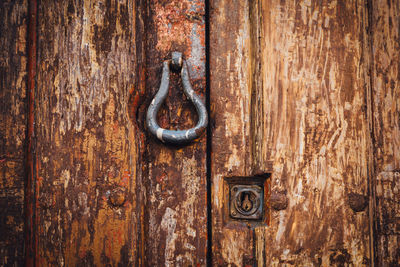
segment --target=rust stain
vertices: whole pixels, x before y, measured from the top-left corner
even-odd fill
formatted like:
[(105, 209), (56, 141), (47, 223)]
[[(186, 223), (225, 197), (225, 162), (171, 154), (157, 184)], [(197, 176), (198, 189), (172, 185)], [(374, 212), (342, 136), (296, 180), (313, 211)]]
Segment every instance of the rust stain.
[[(362, 196), (368, 195), (368, 178), (369, 132), (365, 109), (367, 98), (365, 86), (368, 82), (369, 63), (364, 57), (369, 53), (366, 29), (369, 23), (367, 6), (361, 1), (334, 2), (330, 1), (315, 2), (311, 1), (268, 1), (232, 2), (219, 0), (210, 2), (210, 70), (212, 114), (216, 121), (212, 139), (213, 185), (212, 191), (213, 219), (213, 253), (214, 264), (223, 263), (240, 266), (256, 252), (256, 262), (263, 266), (279, 266), (347, 264), (366, 265), (370, 258), (368, 213), (364, 211), (366, 202), (357, 200), (349, 206), (347, 196), (352, 193)], [(272, 172), (270, 188), (271, 194), (269, 201), (272, 208), (269, 225), (244, 238), (242, 243), (231, 245), (232, 238), (243, 233), (223, 220), (223, 177), (244, 176)], [(351, 206), (360, 212), (353, 212)]]
[(398, 245), (400, 241), (400, 218), (399, 214), (400, 206), (400, 171), (394, 171), (392, 172), (382, 172), (377, 175), (376, 184), (376, 213), (377, 227), (376, 231), (377, 243), (376, 259), (379, 266), (383, 265), (394, 266), (398, 265), (400, 262), (400, 250)]
[[(135, 28), (130, 27), (136, 19), (135, 1), (124, 3), (113, 1), (100, 2), (96, 1), (85, 1), (81, 3), (67, 2), (50, 3), (44, 8), (39, 9), (38, 26), (40, 31), (38, 52), (46, 56), (46, 61), (39, 61), (36, 78), (35, 113), (36, 163), (37, 191), (38, 201), (35, 215), (37, 220), (37, 250), (35, 257), (38, 265), (76, 266), (134, 265), (137, 260), (137, 232), (138, 218), (134, 215), (137, 210), (136, 182), (139, 166), (139, 146), (142, 141), (127, 112), (130, 95), (136, 90), (133, 86), (137, 78), (134, 47), (136, 35)], [(55, 41), (49, 43), (48, 38)]]
[(357, 212), (364, 211), (368, 204), (368, 199), (366, 196), (359, 194), (354, 193), (350, 193), (348, 197), (348, 201), (349, 205), (353, 211)]
[(126, 194), (125, 190), (124, 190), (120, 188), (114, 188), (110, 193), (109, 199), (112, 206), (113, 205), (115, 207), (120, 207), (125, 203), (126, 199)]
[(370, 160), (373, 164), (370, 173), (371, 185), (370, 203), (371, 225), (372, 239), (375, 251), (375, 266), (395, 266), (400, 264), (399, 235), (399, 221), (400, 208), (398, 204), (399, 194), (398, 186), (400, 165), (400, 75), (399, 69), (400, 53), (400, 23), (399, 19), (400, 13), (400, 2), (392, 1), (370, 1), (370, 32), (371, 55), (370, 60), (372, 61), (370, 87), (370, 100), (368, 105), (373, 152), (370, 156)]
[[(142, 262), (149, 265), (181, 266), (194, 265), (204, 266), (206, 262), (206, 245), (207, 231), (205, 227), (206, 221), (206, 180), (205, 159), (206, 155), (205, 136), (196, 142), (187, 146), (179, 147), (165, 146), (150, 136), (144, 128), (146, 134), (143, 172), (146, 189), (145, 195), (147, 200), (144, 209), (144, 226), (142, 243), (144, 256)], [(162, 62), (170, 57), (173, 50), (182, 52), (189, 66), (190, 79), (194, 90), (201, 95), (205, 95), (205, 10), (204, 1), (199, 0), (191, 1), (152, 1), (147, 3), (149, 12), (145, 18), (146, 29), (146, 78), (145, 83), (146, 93), (145, 108), (139, 110), (137, 119), (143, 123), (143, 118), (149, 103), (159, 87)], [(170, 77), (170, 88), (168, 96), (158, 115), (158, 121), (161, 127), (172, 129), (180, 129), (192, 127), (196, 121), (194, 106), (183, 96), (179, 75), (172, 73)]]
[[(210, 3), (210, 40), (212, 151), (213, 264), (242, 266), (353, 265), (362, 266), (374, 261), (374, 240), (368, 240), (368, 214), (373, 212), (373, 193), (377, 194), (376, 213), (376, 225), (377, 263), (399, 263), (398, 238), (397, 206), (388, 204), (396, 193), (400, 154), (398, 64), (399, 50), (397, 19), (400, 8), (396, 1), (377, 1), (372, 8), (359, 0), (341, 2), (329, 1), (231, 1), (217, 0)], [(205, 1), (129, 1), (125, 3), (114, 1), (55, 2), (37, 10), (36, 0), (29, 0), (28, 28), (20, 27), (14, 49), (23, 55), (28, 34), (28, 57), (21, 56), (20, 65), (27, 64), (27, 88), (19, 97), (27, 97), (26, 168), (28, 177), (25, 189), (26, 225), (26, 266), (185, 265), (205, 266), (206, 262), (206, 154), (205, 137), (188, 146), (180, 147), (165, 146), (147, 134), (143, 121), (147, 105), (159, 86), (161, 63), (174, 50), (182, 51), (189, 64), (192, 85), (200, 95), (205, 95)], [(265, 184), (266, 223), (254, 227), (223, 219), (225, 177), (255, 175), (259, 173), (273, 173)], [(171, 90), (158, 118), (162, 127), (175, 129), (193, 126), (196, 120), (194, 109), (180, 91), (179, 74), (171, 76)], [(0, 163), (9, 177), (18, 177), (19, 158), (13, 159), (13, 152), (3, 152)], [(25, 78), (23, 70), (15, 80), (15, 88), (22, 88)], [(19, 224), (16, 216), (6, 215), (5, 225)], [(16, 185), (16, 179), (8, 179), (0, 184), (2, 188)], [(12, 107), (15, 114), (23, 109), (21, 102)], [(24, 146), (24, 138), (16, 138), (16, 147)], [(36, 50), (46, 60), (37, 63)], [(373, 191), (367, 211), (368, 188)]]
[(270, 197), (271, 207), (272, 208), (279, 211), (279, 210), (283, 210), (287, 208), (288, 204), (288, 199), (285, 193), (279, 192), (273, 192)]

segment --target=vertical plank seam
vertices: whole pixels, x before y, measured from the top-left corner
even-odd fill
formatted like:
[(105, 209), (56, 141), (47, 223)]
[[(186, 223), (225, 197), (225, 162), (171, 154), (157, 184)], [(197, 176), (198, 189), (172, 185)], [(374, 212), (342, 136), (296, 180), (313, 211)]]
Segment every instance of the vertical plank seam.
[(212, 191), (212, 177), (211, 172), (212, 158), (212, 133), (213, 117), (211, 113), (210, 102), (210, 36), (210, 0), (205, 0), (205, 54), (206, 58), (205, 63), (206, 89), (205, 88), (206, 102), (206, 108), (209, 115), (209, 122), (207, 126), (206, 135), (206, 187), (207, 201), (206, 199), (207, 207), (207, 241), (206, 264), (208, 267), (212, 267)]
[(27, 87), (28, 91), (27, 98), (28, 107), (26, 143), (26, 154), (25, 158), (26, 162), (25, 167), (25, 196), (24, 200), (25, 218), (25, 266), (35, 266), (36, 256), (37, 251), (36, 214), (35, 208), (37, 195), (34, 177), (34, 158), (33, 154), (34, 123), (34, 113), (35, 95), (36, 81), (37, 47), (37, 0), (29, 0), (28, 5), (28, 29), (27, 34), (28, 40), (27, 44), (28, 48), (28, 72)]
[[(144, 187), (143, 178), (144, 176), (143, 171), (143, 167), (141, 164), (143, 161), (143, 152), (145, 149), (142, 140), (143, 136), (141, 133), (139, 144), (139, 150), (137, 162), (138, 166), (136, 167), (138, 171), (136, 191), (136, 209), (138, 220), (136, 247), (137, 253), (135, 259), (135, 266), (145, 266), (145, 242), (146, 244), (144, 212), (145, 213), (144, 201), (145, 197), (142, 187)], [(145, 58), (146, 49), (143, 45), (146, 41), (147, 36), (143, 30), (143, 17), (147, 16), (146, 12), (147, 8), (147, 1), (135, 1), (135, 50), (137, 66), (137, 74), (136, 87), (139, 88), (139, 95), (143, 93), (141, 88), (145, 86), (145, 80), (140, 77), (144, 73), (143, 69), (146, 69), (146, 62)], [(139, 129), (140, 129), (140, 112), (139, 110), (141, 105), (136, 106), (134, 111), (135, 115), (133, 119), (135, 120)]]
[(374, 112), (373, 83), (374, 82), (373, 77), (374, 60), (373, 49), (373, 29), (372, 31), (373, 23), (373, 5), (372, 0), (367, 0), (366, 7), (368, 14), (368, 25), (367, 38), (368, 44), (366, 53), (369, 57), (368, 62), (369, 86), (365, 86), (367, 91), (365, 95), (367, 108), (366, 111), (366, 116), (369, 134), (368, 144), (372, 153), (369, 153), (367, 165), (368, 185), (369, 207), (369, 227), (370, 249), (370, 266), (374, 267), (376, 263), (376, 246), (375, 242), (376, 236), (376, 202), (375, 204), (376, 196), (375, 188), (376, 184), (376, 163), (375, 158), (376, 152), (376, 148), (374, 120), (373, 116)]
[(263, 87), (263, 80), (261, 72), (261, 60), (259, 56), (263, 52), (261, 51), (262, 23), (262, 1), (251, 1), (249, 4), (250, 36), (251, 40), (250, 43), (250, 66), (251, 70), (250, 77), (251, 77), (250, 88), (251, 92), (250, 97), (250, 115), (251, 155), (249, 164), (251, 169), (251, 175), (264, 173), (263, 152), (264, 154), (263, 148), (264, 124), (264, 120), (260, 118), (260, 114), (264, 114)]

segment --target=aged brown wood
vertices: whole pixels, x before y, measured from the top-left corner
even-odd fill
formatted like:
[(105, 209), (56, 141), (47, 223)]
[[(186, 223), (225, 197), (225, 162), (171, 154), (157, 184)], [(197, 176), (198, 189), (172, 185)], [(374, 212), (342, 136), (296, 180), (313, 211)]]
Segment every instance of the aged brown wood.
[[(145, 150), (143, 157), (143, 182), (146, 186), (143, 228), (144, 242), (141, 246), (145, 246), (143, 262), (149, 266), (205, 266), (206, 262), (207, 219), (206, 198), (206, 138), (205, 134), (191, 145), (178, 147), (164, 145), (146, 131)], [(145, 93), (140, 99), (138, 117), (140, 125), (144, 125), (145, 112), (154, 95), (158, 91), (161, 79), (162, 63), (165, 59), (170, 59), (172, 51), (181, 51), (188, 64), (192, 87), (200, 96), (205, 94), (205, 5), (203, 0), (190, 1), (186, 0), (180, 1), (146, 1), (148, 6), (142, 10), (148, 10), (144, 18), (144, 26), (146, 34), (146, 47), (145, 51), (146, 67)], [(169, 95), (159, 113), (158, 121), (161, 127), (175, 130), (193, 127), (198, 119), (193, 105), (186, 98), (183, 93), (179, 74), (171, 75)]]
[(376, 266), (400, 266), (400, 250), (399, 246), (400, 240), (400, 232), (399, 228), (400, 222), (400, 195), (399, 191), (400, 185), (400, 171), (391, 171), (389, 172), (380, 172), (376, 181), (376, 202), (377, 206), (376, 211), (377, 220), (376, 241), (377, 245), (376, 254)]
[(253, 239), (252, 230), (241, 224), (235, 224), (231, 227), (223, 214), (227, 203), (225, 193), (224, 178), (228, 176), (246, 176), (251, 174), (251, 164), (250, 123), (249, 119), (251, 94), (246, 83), (250, 80), (248, 71), (250, 67), (248, 63), (250, 52), (250, 48), (248, 12), (248, 1), (210, 1), (210, 113), (210, 119), (212, 127), (212, 158), (211, 162), (212, 192), (212, 255), (213, 265), (220, 266), (235, 264), (239, 266), (253, 263)]
[(0, 44), (1, 48), (0, 57), (0, 151), (0, 266), (23, 266), (24, 258), (24, 215), (23, 211), (24, 201), (24, 181), (25, 173), (24, 154), (27, 113), (27, 30), (28, 16), (27, 1), (0, 1)]
[[(144, 127), (144, 116), (147, 107), (158, 88), (161, 76), (162, 61), (169, 58), (172, 51), (182, 51), (189, 65), (192, 85), (196, 92), (205, 94), (205, 44), (204, 1), (130, 1), (126, 3), (115, 1), (93, 1), (44, 3), (38, 5), (38, 46), (35, 103), (35, 169), (34, 175), (36, 200), (35, 223), (37, 251), (35, 257), (36, 265), (79, 266), (125, 266), (142, 265), (167, 266), (206, 265), (207, 220), (206, 207), (205, 135), (193, 144), (183, 147), (165, 146), (150, 135)], [(170, 95), (160, 113), (159, 121), (162, 127), (187, 128), (196, 123), (195, 109), (182, 93), (177, 74), (172, 79)]]
[(28, 64), (27, 93), (28, 105), (27, 109), (26, 154), (26, 172), (24, 201), (25, 207), (25, 257), (25, 266), (34, 266), (36, 264), (37, 244), (37, 234), (36, 227), (38, 219), (36, 215), (36, 208), (38, 196), (36, 189), (37, 182), (34, 174), (35, 170), (34, 153), (34, 125), (35, 93), (36, 85), (37, 51), (37, 0), (29, 0), (28, 5), (28, 43), (27, 41), (28, 58), (27, 62)]
[[(369, 89), (370, 47), (366, 30), (368, 25), (368, 11), (365, 1), (233, 1), (213, 0), (210, 5), (210, 46), (211, 116), (214, 120), (212, 139), (213, 264), (220, 265), (296, 266), (368, 265), (370, 260), (368, 198), (368, 156), (371, 152), (369, 130), (366, 109)], [(271, 172), (271, 219), (253, 229), (244, 223), (232, 221), (224, 213), (224, 177), (250, 176)]]
[(133, 266), (137, 260), (139, 221), (137, 200), (140, 187), (137, 183), (137, 177), (140, 172), (139, 153), (140, 134), (129, 116), (128, 108), (129, 98), (139, 77), (136, 61), (136, 33), (135, 22), (137, 17), (135, 1), (48, 1), (39, 3), (38, 10), (38, 46), (35, 103), (35, 168), (36, 193), (38, 197), (36, 208), (37, 225), (36, 226), (37, 243), (36, 265), (41, 266)]
[(395, 1), (372, 1), (371, 10), (371, 37), (373, 66), (372, 71), (372, 115), (371, 122), (373, 126), (374, 154), (376, 185), (376, 255), (377, 261), (375, 266), (396, 266), (400, 265), (400, 187), (400, 80), (400, 2)]
[[(172, 51), (181, 51), (188, 62), (193, 87), (201, 96), (205, 95), (205, 1), (66, 1), (40, 2), (36, 11), (36, 0), (26, 1), (4, 1), (0, 2), (1, 26), (1, 56), (1, 110), (0, 265), (22, 265), (25, 257), (27, 266), (205, 266), (207, 243), (206, 159), (208, 153), (211, 164), (212, 252), (212, 266), (234, 266), (393, 266), (400, 265), (399, 235), (400, 121), (399, 51), (400, 3), (396, 1), (275, 1), (238, 1), (210, 0), (210, 68), (211, 150), (206, 152), (206, 135), (188, 146), (165, 146), (148, 133), (144, 125), (145, 112), (160, 83), (162, 62), (170, 57)], [(231, 178), (246, 180), (253, 176), (265, 178), (265, 217), (257, 223), (235, 221), (229, 218), (227, 182)], [(171, 91), (158, 117), (161, 127), (175, 129), (192, 127), (197, 121), (195, 109), (182, 93), (178, 74), (171, 75)], [(26, 219), (24, 226), (22, 208), (25, 197)], [(24, 249), (23, 231), (27, 230)]]

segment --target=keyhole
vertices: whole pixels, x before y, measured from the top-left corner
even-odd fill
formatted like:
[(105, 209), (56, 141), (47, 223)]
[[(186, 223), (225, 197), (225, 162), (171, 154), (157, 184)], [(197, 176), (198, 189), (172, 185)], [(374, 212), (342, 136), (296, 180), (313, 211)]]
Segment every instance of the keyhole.
[(252, 201), (250, 201), (250, 197), (248, 193), (244, 193), (243, 195), (244, 195), (242, 202), (242, 206), (241, 204), (243, 210), (246, 211), (246, 212), (251, 210), (253, 205)]

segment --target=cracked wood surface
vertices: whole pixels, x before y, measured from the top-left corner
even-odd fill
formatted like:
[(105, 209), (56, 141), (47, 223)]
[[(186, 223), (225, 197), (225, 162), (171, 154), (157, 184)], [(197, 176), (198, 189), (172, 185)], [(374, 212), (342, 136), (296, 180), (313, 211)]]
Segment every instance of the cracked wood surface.
[[(220, 266), (229, 265), (287, 266), (352, 265), (357, 266), (368, 265), (370, 260), (369, 231), (369, 216), (367, 207), (368, 181), (369, 127), (366, 111), (367, 94), (369, 86), (369, 41), (366, 30), (368, 25), (368, 11), (364, 1), (235, 1), (213, 0), (210, 5), (210, 30), (211, 116), (214, 121), (212, 135), (212, 201), (213, 263)], [(223, 214), (224, 177), (250, 176), (271, 172), (271, 215), (265, 224), (250, 228), (244, 223), (234, 222)]]
[[(170, 57), (173, 50), (182, 51), (188, 63), (192, 84), (197, 93), (205, 93), (204, 1), (127, 1), (60, 1), (38, 5), (38, 39), (37, 82), (35, 112), (35, 181), (37, 181), (36, 230), (37, 250), (36, 261), (37, 265), (78, 266), (110, 266), (157, 265), (167, 266), (206, 265), (206, 209), (205, 136), (187, 147), (170, 147), (160, 143), (148, 134), (143, 122), (146, 110), (160, 83), (162, 62)], [(171, 77), (170, 94), (159, 115), (159, 123), (166, 128), (191, 127), (196, 121), (194, 106), (183, 96), (178, 74)]]
[(370, 122), (373, 126), (374, 154), (376, 193), (376, 224), (375, 229), (377, 266), (400, 266), (400, 260), (400, 182), (400, 59), (400, 1), (378, 1), (372, 1), (371, 11), (372, 15), (371, 35), (372, 51), (372, 95), (373, 95), (371, 120)]
[(137, 70), (135, 44), (135, 1), (124, 3), (112, 1), (57, 1), (38, 4), (38, 37), (37, 68), (34, 118), (35, 124), (35, 174), (37, 200), (36, 209), (36, 242), (37, 246), (36, 265), (41, 266), (76, 266), (133, 265), (137, 251), (138, 213), (136, 183), (139, 170), (139, 150), (140, 136), (137, 129), (129, 117), (128, 108), (129, 97), (137, 78)]
[(28, 16), (27, 1), (0, 1), (0, 16), (1, 20), (0, 27), (0, 44), (2, 48), (0, 54), (0, 149), (0, 266), (19, 266), (23, 264), (24, 248), (24, 217), (23, 208), (24, 204), (25, 150), (25, 142), (27, 111), (26, 101), (27, 97), (27, 30)]
[[(213, 266), (296, 266), (301, 265), (362, 266), (374, 261), (377, 266), (399, 265), (399, 191), (400, 149), (399, 26), (400, 6), (397, 1), (257, 1), (237, 1), (211, 0), (210, 5), (211, 154)], [(167, 266), (206, 265), (206, 136), (191, 145), (179, 147), (164, 146), (148, 133), (144, 126), (145, 110), (159, 87), (162, 63), (175, 50), (182, 51), (188, 61), (192, 84), (198, 94), (205, 96), (205, 7), (203, 1), (89, 1), (42, 2), (38, 4), (37, 75), (27, 79), (28, 13), (28, 1), (4, 1), (0, 3), (2, 19), (0, 41), (4, 48), (1, 57), (1, 178), (0, 265), (21, 265), (23, 261), (23, 200), (28, 201), (26, 229), (34, 232), (25, 242), (27, 253), (37, 265), (77, 266), (160, 265)], [(225, 178), (272, 174), (266, 184), (265, 221), (251, 226), (229, 219), (224, 209), (227, 204)], [(193, 126), (197, 119), (194, 108), (183, 95), (178, 75), (173, 74), (168, 98), (158, 117), (161, 127), (174, 129)], [(33, 172), (29, 194), (24, 196), (25, 152), (27, 141), (31, 136)], [(32, 80), (35, 87), (34, 121), (28, 121), (28, 93)], [(34, 135), (29, 135), (29, 123), (34, 123)]]
[[(205, 134), (190, 145), (176, 147), (163, 144), (145, 130), (145, 145), (143, 157), (143, 184), (145, 189), (143, 213), (144, 243), (142, 243), (144, 264), (150, 266), (205, 266), (207, 246), (206, 160), (206, 138)], [(133, 107), (137, 110), (139, 124), (143, 127), (147, 108), (160, 86), (163, 60), (171, 59), (171, 52), (176, 51), (182, 52), (188, 66), (191, 85), (197, 94), (204, 98), (205, 92), (205, 6), (204, 0), (180, 1), (143, 1), (143, 20), (145, 32), (146, 46), (144, 50), (146, 61), (146, 67), (145, 94), (137, 97), (139, 105)], [(171, 72), (169, 93), (159, 112), (158, 121), (161, 127), (174, 130), (191, 128), (197, 123), (197, 116), (194, 106), (184, 97), (180, 75)]]

